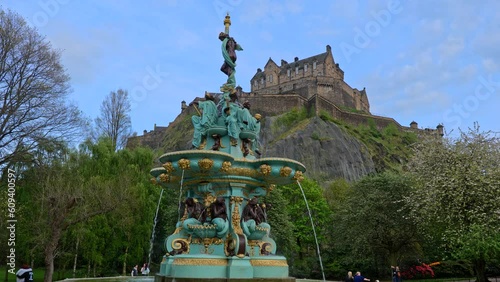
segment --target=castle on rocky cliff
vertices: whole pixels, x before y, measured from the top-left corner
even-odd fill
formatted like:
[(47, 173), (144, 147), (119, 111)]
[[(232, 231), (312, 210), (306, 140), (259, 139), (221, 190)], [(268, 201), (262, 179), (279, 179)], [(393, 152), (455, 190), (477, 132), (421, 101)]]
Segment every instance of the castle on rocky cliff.
[(283, 59), (278, 66), (270, 57), (263, 70), (259, 68), (254, 76), (251, 80), (251, 93), (257, 96), (282, 95), (298, 95), (306, 101), (309, 102), (317, 98), (326, 100), (342, 108), (351, 109), (361, 112), (369, 113), (369, 103), (365, 89), (359, 90), (348, 85), (344, 80), (344, 72), (335, 62), (331, 51), (331, 47), (327, 44), (326, 52), (307, 58), (299, 60), (296, 56), (293, 62), (289, 63)]
[[(427, 128), (419, 130), (418, 125), (414, 120), (409, 126), (403, 126), (392, 118), (374, 115), (370, 114), (370, 105), (365, 87), (361, 90), (352, 87), (344, 81), (344, 72), (335, 61), (330, 46), (327, 44), (325, 52), (304, 59), (294, 58), (293, 63), (282, 60), (278, 66), (273, 59), (269, 58), (263, 69), (258, 68), (254, 76), (250, 79), (251, 87), (250, 92), (245, 92), (240, 86), (236, 87), (239, 102), (250, 101), (252, 113), (260, 113), (263, 117), (279, 115), (293, 109), (306, 108), (311, 114), (319, 115), (323, 112), (334, 118), (353, 125), (367, 124), (371, 119), (380, 130), (391, 124), (395, 125), (401, 130), (406, 130), (431, 133), (440, 136), (444, 135), (443, 126), (439, 125), (434, 129)], [(159, 127), (155, 126), (155, 130), (149, 132), (145, 130), (143, 136), (131, 137), (135, 144), (159, 144), (167, 127)], [(185, 101), (181, 102), (181, 110), (185, 111), (188, 107)], [(218, 96), (222, 93), (212, 92), (213, 96)]]

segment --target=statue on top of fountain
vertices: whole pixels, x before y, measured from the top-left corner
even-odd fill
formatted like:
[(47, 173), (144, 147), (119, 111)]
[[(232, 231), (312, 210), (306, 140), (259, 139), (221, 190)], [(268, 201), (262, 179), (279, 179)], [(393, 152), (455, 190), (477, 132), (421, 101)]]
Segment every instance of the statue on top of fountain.
[[(228, 141), (230, 147), (235, 147), (241, 144), (241, 153), (237, 153), (246, 157), (253, 152), (260, 156), (259, 141), (261, 115), (257, 113), (254, 117), (250, 112), (250, 101), (245, 101), (242, 106), (238, 101), (238, 96), (235, 86), (236, 86), (235, 73), (236, 51), (242, 50), (241, 46), (229, 35), (229, 27), (231, 23), (229, 15), (224, 19), (225, 31), (219, 34), (219, 38), (222, 42), (222, 53), (224, 60), (221, 71), (228, 76), (226, 83), (220, 88), (223, 93), (216, 104), (214, 96), (206, 91), (205, 96), (205, 101), (197, 101), (193, 103), (199, 115), (191, 117), (194, 128), (192, 147), (200, 150), (205, 149), (207, 138), (209, 137), (213, 138), (213, 144), (211, 150), (219, 151), (224, 147), (220, 139), (224, 136), (229, 136)], [(229, 148), (224, 150), (232, 153), (232, 149)]]

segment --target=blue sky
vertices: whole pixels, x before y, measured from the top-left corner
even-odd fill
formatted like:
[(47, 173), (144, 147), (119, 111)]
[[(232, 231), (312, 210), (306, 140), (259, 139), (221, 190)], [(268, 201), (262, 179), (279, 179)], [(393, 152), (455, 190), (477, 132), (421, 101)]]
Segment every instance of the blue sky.
[(500, 131), (500, 2), (492, 0), (473, 1), (459, 0), (442, 1), (412, 0), (345, 0), (331, 1), (291, 0), (287, 1), (255, 0), (142, 0), (5, 0), (0, 3), (3, 9), (10, 9), (20, 14), (58, 49), (63, 50), (62, 60), (71, 78), (72, 92), (69, 97), (77, 103), (86, 116), (93, 119), (98, 115), (101, 102), (109, 92), (121, 88), (129, 91), (133, 108), (131, 114), (133, 131), (151, 130), (155, 124), (167, 126), (180, 112), (181, 101), (191, 102), (195, 97), (202, 97), (205, 91), (217, 91), (227, 78), (219, 69), (223, 61), (217, 36), (224, 28), (222, 22), (226, 13), (230, 12), (232, 23), (230, 33), (245, 50), (238, 54), (236, 79), (246, 92), (250, 90), (250, 80), (258, 68), (263, 68), (270, 56), (276, 63), (283, 59), (292, 62), (294, 57), (305, 58), (324, 52), (326, 44), (331, 46), (335, 61), (345, 71), (345, 80), (350, 86), (360, 89), (366, 86), (372, 113), (393, 118), (404, 126), (415, 120), (422, 127), (434, 127), (441, 122), (452, 136), (457, 134), (459, 128), (472, 127), (477, 120), (483, 130)]

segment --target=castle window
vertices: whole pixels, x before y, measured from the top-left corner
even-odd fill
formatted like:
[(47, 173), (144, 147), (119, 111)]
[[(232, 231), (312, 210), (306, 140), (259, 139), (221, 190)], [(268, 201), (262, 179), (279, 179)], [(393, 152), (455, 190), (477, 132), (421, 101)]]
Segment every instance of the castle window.
[(290, 77), (291, 75), (291, 71), (289, 68), (287, 71), (287, 76)]
[(315, 60), (313, 63), (313, 69), (316, 69), (317, 65), (317, 63)]
[(297, 65), (295, 68), (295, 74), (298, 74), (298, 69), (299, 69)]
[(304, 72), (307, 72), (308, 68), (308, 64), (305, 64), (304, 67)]
[(269, 81), (272, 82), (273, 82), (273, 77), (272, 73), (269, 77)]
[(263, 86), (264, 82), (264, 78), (261, 78), (261, 83)]

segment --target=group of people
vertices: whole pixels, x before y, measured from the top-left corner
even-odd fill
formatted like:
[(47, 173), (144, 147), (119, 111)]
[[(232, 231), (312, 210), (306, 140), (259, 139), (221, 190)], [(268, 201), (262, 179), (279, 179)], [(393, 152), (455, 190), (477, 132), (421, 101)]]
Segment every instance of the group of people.
[[(362, 276), (360, 272), (356, 272), (356, 273), (354, 277), (351, 271), (349, 271), (345, 279), (345, 282), (360, 282), (369, 281), (371, 280), (367, 278), (363, 276)], [(392, 282), (402, 282), (401, 274), (400, 271), (399, 266), (391, 266)], [(377, 279), (376, 282), (380, 282)]]
[[(140, 272), (142, 275), (143, 276), (148, 276), (150, 272), (150, 270), (147, 263), (144, 263), (140, 270)], [(135, 265), (132, 270), (131, 272), (131, 276), (139, 276), (139, 274), (138, 265)]]
[(351, 271), (349, 271), (345, 279), (345, 282), (359, 282), (370, 281), (370, 279), (365, 277), (361, 275), (361, 272), (357, 271), (354, 277)]

